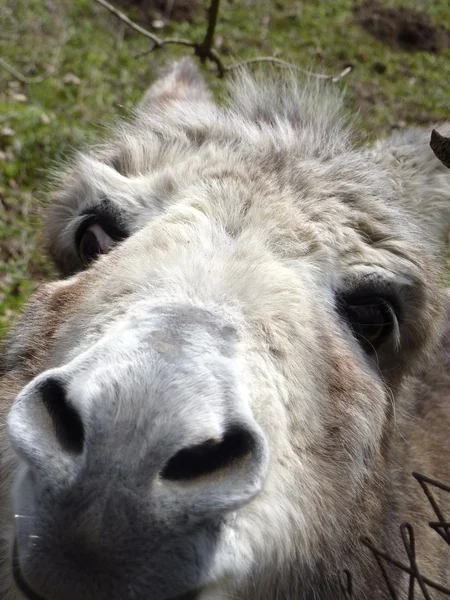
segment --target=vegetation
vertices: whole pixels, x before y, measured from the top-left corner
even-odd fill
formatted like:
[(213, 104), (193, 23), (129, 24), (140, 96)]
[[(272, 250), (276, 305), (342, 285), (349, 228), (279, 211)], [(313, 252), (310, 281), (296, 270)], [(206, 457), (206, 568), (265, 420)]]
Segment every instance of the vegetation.
[[(192, 50), (184, 47), (168, 46), (148, 54), (149, 40), (131, 29), (93, 0), (4, 0), (0, 17), (0, 337), (23, 302), (39, 281), (53, 274), (42, 253), (39, 208), (44, 201), (48, 173), (74, 150), (105, 134), (105, 129), (119, 117), (127, 114), (150, 82), (159, 66)], [(428, 125), (448, 118), (450, 90), (450, 50), (448, 46), (438, 51), (414, 51), (414, 38), (409, 51), (385, 43), (368, 33), (355, 12), (354, 0), (223, 0), (215, 40), (215, 49), (226, 64), (260, 55), (275, 56), (316, 72), (337, 74), (350, 64), (353, 71), (335, 84), (345, 89), (348, 105), (359, 109), (362, 134), (371, 137), (413, 124)], [(121, 0), (119, 8), (160, 37), (174, 36), (201, 41), (206, 27), (206, 0), (200, 3), (192, 19), (179, 21), (143, 18), (142, 1)], [(418, 0), (382, 0), (385, 6), (424, 10), (436, 27), (450, 26), (450, 4), (445, 0), (424, 4)], [(205, 65), (205, 72), (218, 94), (223, 83), (217, 77), (214, 63)], [(193, 0), (184, 0), (187, 7)]]

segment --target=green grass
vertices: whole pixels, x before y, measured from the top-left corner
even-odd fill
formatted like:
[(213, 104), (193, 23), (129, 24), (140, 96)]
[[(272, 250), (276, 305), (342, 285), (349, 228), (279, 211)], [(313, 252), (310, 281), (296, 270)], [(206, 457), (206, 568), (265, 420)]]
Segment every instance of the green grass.
[[(54, 67), (55, 72), (38, 83), (22, 84), (0, 66), (0, 337), (23, 302), (39, 280), (50, 277), (52, 272), (41, 251), (39, 205), (45, 201), (46, 173), (74, 150), (98, 138), (117, 117), (128, 113), (152, 79), (157, 68), (165, 62), (183, 55), (187, 50), (170, 46), (143, 57), (149, 41), (129, 29), (92, 0), (8, 0), (0, 9), (0, 56), (28, 78), (38, 77)], [(236, 0), (223, 3), (217, 33), (218, 51), (226, 62), (263, 55), (274, 55), (304, 67), (327, 73), (338, 73), (350, 63), (354, 69), (338, 85), (345, 88), (349, 106), (359, 108), (362, 131), (370, 137), (412, 124), (428, 124), (448, 118), (450, 91), (450, 50), (439, 53), (393, 51), (369, 35), (354, 20), (352, 0), (264, 0)], [(439, 0), (425, 4), (417, 0), (392, 0), (384, 5), (425, 9), (436, 23), (450, 25), (450, 2)], [(161, 37), (176, 35), (194, 40), (201, 40), (205, 25), (205, 13), (201, 7), (194, 24), (177, 22), (157, 32)], [(206, 75), (219, 94), (222, 83), (214, 77), (212, 64)], [(378, 73), (380, 64), (385, 66), (384, 73)]]

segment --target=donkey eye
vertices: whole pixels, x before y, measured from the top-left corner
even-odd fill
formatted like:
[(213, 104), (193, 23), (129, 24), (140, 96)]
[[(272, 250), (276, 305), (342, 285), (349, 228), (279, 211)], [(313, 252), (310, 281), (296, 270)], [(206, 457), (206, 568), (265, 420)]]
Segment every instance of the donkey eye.
[(78, 240), (78, 254), (83, 263), (87, 264), (93, 261), (98, 255), (107, 253), (115, 245), (115, 241), (109, 236), (99, 224), (92, 224), (83, 230), (80, 235)]
[(355, 336), (365, 350), (370, 353), (374, 351), (386, 341), (391, 336), (395, 333), (398, 328), (398, 323), (395, 310), (392, 303), (387, 299), (380, 297), (357, 297), (353, 296), (348, 298), (341, 298), (339, 304), (340, 311), (346, 319), (352, 329)]

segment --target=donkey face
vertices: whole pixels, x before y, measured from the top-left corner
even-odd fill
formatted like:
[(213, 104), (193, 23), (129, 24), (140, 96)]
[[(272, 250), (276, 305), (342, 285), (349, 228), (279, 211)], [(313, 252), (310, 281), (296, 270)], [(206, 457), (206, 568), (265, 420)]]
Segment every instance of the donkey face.
[(68, 279), (46, 285), (36, 295), (9, 341), (3, 397), (23, 385), (8, 415), (8, 436), (17, 457), (12, 497), (11, 537), (15, 579), (7, 582), (7, 597), (18, 598), (17, 586), (30, 598), (79, 600), (221, 598), (228, 593), (250, 598), (305, 597), (313, 585), (326, 587), (364, 527), (367, 505), (375, 511), (396, 410), (402, 411), (401, 391), (405, 378), (432, 343), (439, 316), (439, 296), (431, 263), (437, 252), (442, 218), (415, 220), (423, 194), (381, 153), (353, 150), (337, 116), (338, 100), (324, 89), (299, 90), (293, 82), (260, 85), (245, 75), (237, 85), (232, 109), (216, 108), (192, 65), (183, 60), (148, 92), (132, 123), (121, 126), (112, 142), (93, 154), (80, 156), (55, 193), (48, 220), (49, 243), (54, 259)]

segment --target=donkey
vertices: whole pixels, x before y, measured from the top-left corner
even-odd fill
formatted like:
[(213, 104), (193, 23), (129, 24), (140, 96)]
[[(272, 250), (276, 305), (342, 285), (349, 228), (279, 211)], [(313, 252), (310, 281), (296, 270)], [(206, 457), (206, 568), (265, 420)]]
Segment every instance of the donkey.
[[(450, 588), (450, 553), (443, 539), (426, 525), (434, 516), (411, 472), (418, 471), (444, 482), (450, 480), (450, 358), (449, 305), (444, 276), (449, 219), (450, 174), (429, 149), (429, 132), (407, 131), (369, 148), (355, 145), (352, 124), (341, 117), (342, 99), (333, 89), (310, 81), (301, 86), (292, 74), (263, 78), (241, 73), (232, 85), (229, 105), (217, 106), (194, 65), (187, 59), (171, 66), (144, 96), (132, 119), (118, 126), (110, 141), (77, 156), (56, 183), (47, 219), (49, 251), (63, 278), (41, 285), (6, 341), (1, 382), (2, 527), (1, 572), (3, 600), (334, 600), (341, 597), (340, 574), (351, 572), (354, 598), (382, 600), (391, 596), (362, 537), (401, 563), (406, 559), (397, 527), (406, 520), (414, 528), (417, 563), (424, 577)], [(392, 565), (385, 568), (395, 589), (412, 597), (410, 576)]]

